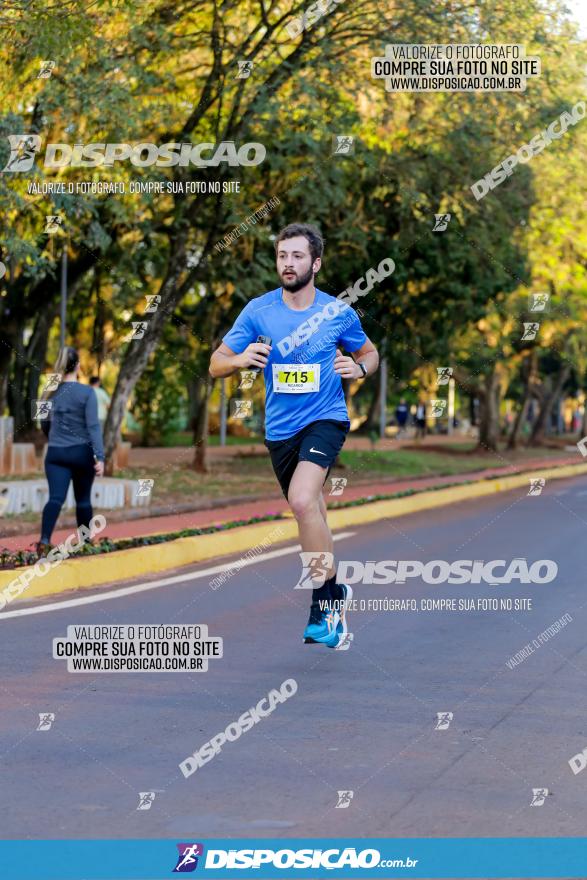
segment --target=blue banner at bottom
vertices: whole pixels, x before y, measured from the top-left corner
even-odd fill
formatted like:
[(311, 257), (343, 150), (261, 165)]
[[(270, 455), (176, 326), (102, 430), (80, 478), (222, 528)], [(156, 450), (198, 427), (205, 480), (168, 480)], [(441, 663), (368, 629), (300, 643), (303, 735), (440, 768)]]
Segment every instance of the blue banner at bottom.
[(299, 878), (389, 878), (507, 878), (587, 878), (587, 838), (569, 838), (335, 839), (188, 839), (179, 840), (38, 840), (0, 841), (0, 863), (5, 880), (167, 880), (181, 874), (211, 878), (236, 878), (249, 876), (288, 880)]

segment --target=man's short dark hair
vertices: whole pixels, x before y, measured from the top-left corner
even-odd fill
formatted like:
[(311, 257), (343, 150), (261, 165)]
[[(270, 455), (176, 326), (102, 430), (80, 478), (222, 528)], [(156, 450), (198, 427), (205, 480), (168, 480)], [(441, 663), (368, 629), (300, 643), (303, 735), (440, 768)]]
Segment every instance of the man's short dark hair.
[(317, 228), (311, 224), (293, 223), (282, 229), (275, 240), (275, 251), (277, 252), (279, 243), (284, 240), (299, 236), (305, 237), (309, 244), (310, 253), (313, 261), (323, 255), (324, 243), (321, 234)]
[(100, 382), (100, 378), (97, 376), (92, 376), (90, 379), (90, 380), (89, 384), (93, 386), (94, 385), (98, 384)]

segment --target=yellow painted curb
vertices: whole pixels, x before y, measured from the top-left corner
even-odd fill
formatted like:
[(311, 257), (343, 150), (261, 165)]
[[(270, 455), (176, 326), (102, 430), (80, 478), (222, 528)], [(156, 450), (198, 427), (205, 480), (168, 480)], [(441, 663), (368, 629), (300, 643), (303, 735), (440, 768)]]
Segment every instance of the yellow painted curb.
[[(156, 573), (206, 560), (213, 562), (216, 558), (239, 552), (244, 552), (258, 546), (262, 548), (297, 537), (297, 522), (293, 521), (271, 521), (232, 529), (211, 534), (180, 538), (162, 543), (97, 555), (93, 557), (67, 560), (53, 566), (45, 575), (35, 576), (22, 595), (28, 599), (60, 593), (68, 590), (88, 588)], [(9, 584), (15, 582), (25, 572), (31, 572), (35, 566), (0, 572), (0, 592)], [(10, 594), (4, 593), (10, 604), (14, 602)]]
[(530, 479), (543, 478), (547, 480), (587, 474), (587, 464), (579, 464), (541, 470), (530, 471), (506, 477), (501, 477), (435, 490), (427, 490), (410, 496), (380, 501), (356, 507), (339, 510), (330, 510), (328, 514), (329, 525), (335, 529), (375, 521), (386, 518), (392, 518), (457, 502), (492, 494), (496, 492), (507, 491), (522, 486), (528, 486)]
[[(0, 606), (2, 593), (8, 604), (13, 605), (20, 595), (27, 599), (53, 595), (70, 590), (89, 588), (152, 574), (195, 563), (260, 548), (257, 553), (275, 544), (298, 538), (297, 522), (291, 517), (217, 532), (212, 534), (180, 538), (154, 545), (128, 549), (81, 559), (71, 559), (55, 565), (44, 575), (34, 575), (24, 592), (17, 585), (12, 592), (5, 591), (9, 584), (14, 584), (26, 573), (32, 573), (35, 566), (0, 572)], [(409, 514), (528, 485), (530, 478), (555, 479), (587, 474), (587, 463), (533, 471), (435, 490), (428, 490), (412, 495), (329, 511), (328, 520), (334, 530)]]

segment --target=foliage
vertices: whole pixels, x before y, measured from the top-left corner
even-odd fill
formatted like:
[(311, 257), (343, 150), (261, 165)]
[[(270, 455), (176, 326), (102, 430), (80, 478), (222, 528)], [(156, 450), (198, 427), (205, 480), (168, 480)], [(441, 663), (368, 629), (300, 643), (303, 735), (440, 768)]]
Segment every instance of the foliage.
[[(0, 16), (7, 35), (1, 48), (0, 163), (8, 158), (7, 134), (34, 132), (46, 143), (263, 143), (268, 155), (257, 167), (143, 167), (120, 161), (111, 167), (46, 169), (38, 162), (30, 173), (0, 176), (0, 257), (9, 268), (0, 295), (0, 412), (9, 409), (20, 432), (30, 428), (31, 403), (41, 373), (52, 364), (58, 343), (59, 283), (63, 248), (69, 255), (68, 341), (82, 349), (85, 368), (94, 371), (105, 359), (117, 378), (106, 430), (106, 447), (112, 452), (129, 400), (141, 410), (146, 442), (160, 442), (190, 383), (209, 384), (206, 366), (211, 351), (248, 300), (276, 285), (271, 239), (280, 226), (297, 218), (319, 224), (328, 244), (319, 286), (338, 294), (386, 257), (395, 260), (396, 271), (361, 302), (365, 330), (386, 357), (393, 390), (428, 387), (437, 365), (453, 364), (462, 397), (477, 395), (488, 418), (483, 443), (490, 448), (501, 398), (511, 386), (523, 398), (523, 371), (531, 346), (521, 344), (519, 326), (529, 292), (548, 288), (553, 306), (535, 347), (539, 347), (537, 395), (569, 364), (571, 387), (585, 390), (587, 376), (585, 199), (576, 184), (584, 169), (587, 123), (577, 125), (478, 203), (469, 186), (579, 99), (587, 50), (559, 1), (517, 0), (480, 4), (411, 0), (401, 4), (346, 0), (294, 39), (285, 25), (307, 7), (296, 0), (241, 0), (235, 3), (147, 0), (32, 2), (4, 2)], [(528, 55), (541, 55), (543, 72), (523, 93), (390, 93), (369, 75), (372, 55), (382, 55), (386, 43), (519, 43), (522, 32)], [(236, 193), (130, 193), (130, 182), (179, 184), (239, 181)], [(92, 181), (126, 184), (126, 194), (28, 193), (28, 184)], [(214, 245), (274, 196), (280, 202), (264, 221), (251, 223), (231, 247), (219, 251)], [(128, 341), (131, 323), (144, 317), (146, 293), (162, 297), (143, 340)], [(341, 133), (356, 138), (353, 156), (334, 155), (331, 140)], [(65, 215), (64, 233), (53, 236), (44, 233), (45, 216), (59, 211)], [(452, 214), (446, 232), (432, 232), (434, 213)], [(37, 78), (42, 60), (57, 63), (51, 78)], [(238, 62), (252, 61), (251, 76), (239, 79)], [(209, 394), (194, 395), (190, 394), (205, 407)]]

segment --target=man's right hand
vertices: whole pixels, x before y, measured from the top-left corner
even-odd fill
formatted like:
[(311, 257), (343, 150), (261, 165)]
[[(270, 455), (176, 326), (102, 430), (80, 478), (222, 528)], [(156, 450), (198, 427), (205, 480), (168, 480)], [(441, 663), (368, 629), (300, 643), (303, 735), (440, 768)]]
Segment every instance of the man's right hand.
[(269, 353), (271, 352), (272, 347), (264, 343), (255, 342), (248, 345), (246, 349), (238, 356), (238, 369), (256, 367), (263, 369), (267, 366)]

